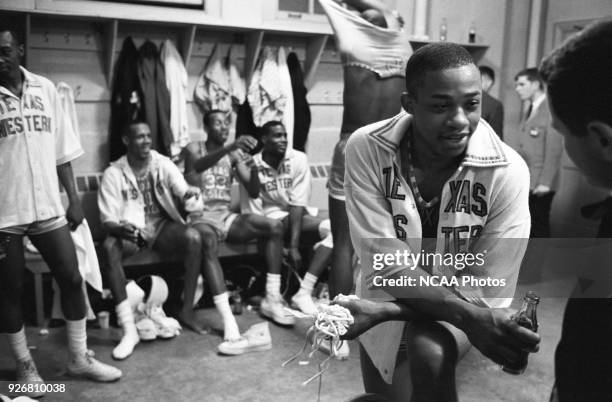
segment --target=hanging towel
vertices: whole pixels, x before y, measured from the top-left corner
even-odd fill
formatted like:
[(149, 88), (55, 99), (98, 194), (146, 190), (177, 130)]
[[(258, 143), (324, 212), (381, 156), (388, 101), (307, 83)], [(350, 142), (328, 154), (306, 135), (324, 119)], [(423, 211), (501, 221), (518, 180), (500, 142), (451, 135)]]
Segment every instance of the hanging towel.
[(167, 38), (162, 45), (160, 56), (165, 70), (165, 80), (170, 96), (170, 124), (173, 140), (171, 146), (171, 156), (175, 156), (179, 154), (183, 147), (190, 141), (190, 137), (188, 128), (187, 107), (186, 90), (187, 92), (188, 76), (187, 71), (180, 55), (171, 41)]
[[(89, 226), (87, 220), (83, 219), (82, 223), (75, 230), (70, 232), (75, 247), (80, 275), (84, 278), (83, 286), (83, 290), (85, 297), (87, 312), (87, 319), (95, 318), (89, 300), (86, 287), (87, 284), (97, 291), (102, 293), (103, 287), (101, 274), (95, 247)], [(53, 281), (54, 298), (51, 318), (64, 319), (61, 309), (60, 296), (60, 290), (55, 281)]]

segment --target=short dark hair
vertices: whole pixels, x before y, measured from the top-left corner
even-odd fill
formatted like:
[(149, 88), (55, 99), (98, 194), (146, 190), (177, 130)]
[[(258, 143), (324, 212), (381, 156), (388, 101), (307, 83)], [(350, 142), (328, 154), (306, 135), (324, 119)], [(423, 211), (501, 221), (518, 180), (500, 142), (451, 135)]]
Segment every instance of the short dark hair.
[(18, 46), (22, 45), (23, 43), (19, 34), (14, 30), (7, 27), (3, 25), (0, 25), (0, 33), (8, 32), (12, 37), (13, 38), (13, 42)]
[(269, 134), (271, 128), (274, 127), (279, 126), (283, 126), (284, 128), (284, 124), (280, 121), (276, 120), (272, 120), (267, 122), (261, 127), (261, 135), (262, 137), (268, 134)]
[(224, 115), (227, 115), (227, 112), (224, 111), (219, 109), (213, 109), (211, 110), (206, 112), (203, 117), (203, 123), (205, 126), (209, 126), (211, 124), (212, 116), (215, 114), (220, 113)]
[(594, 23), (570, 38), (546, 57), (541, 64), (540, 71), (547, 88), (550, 103), (555, 114), (565, 125), (573, 135), (582, 136), (586, 134), (586, 127), (590, 121), (599, 120), (612, 126), (612, 21), (603, 21)]
[(465, 48), (458, 44), (443, 42), (438, 42), (425, 45), (414, 52), (407, 62), (406, 71), (406, 90), (415, 96), (418, 87), (422, 85), (427, 72), (432, 72), (461, 67), (467, 65), (474, 65), (473, 58)]
[(481, 74), (482, 75), (488, 75), (494, 83), (495, 79), (495, 74), (494, 70), (490, 67), (482, 65), (478, 67)]
[(123, 136), (128, 137), (130, 136), (132, 126), (140, 124), (144, 124), (148, 126), (148, 122), (142, 119), (136, 119), (126, 123), (123, 127), (122, 134)]
[(536, 82), (536, 80), (539, 84), (541, 89), (543, 89), (543, 86), (544, 82), (537, 68), (533, 67), (529, 68), (527, 68), (520, 71), (515, 75), (514, 79), (516, 80), (523, 76), (527, 78), (530, 82)]

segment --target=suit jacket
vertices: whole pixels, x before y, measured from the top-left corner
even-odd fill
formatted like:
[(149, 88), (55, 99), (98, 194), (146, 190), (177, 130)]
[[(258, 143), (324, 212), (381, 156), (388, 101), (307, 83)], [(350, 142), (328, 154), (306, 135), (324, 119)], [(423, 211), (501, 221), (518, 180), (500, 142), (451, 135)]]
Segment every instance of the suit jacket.
[(481, 117), (486, 120), (500, 138), (503, 139), (504, 108), (501, 102), (487, 93), (483, 91), (482, 98), (482, 110)]
[(550, 187), (552, 191), (555, 191), (558, 185), (558, 179), (561, 165), (562, 147), (562, 136), (553, 129), (551, 123), (551, 116), (547, 100), (545, 98), (542, 103), (532, 111), (531, 116), (522, 119), (519, 126), (519, 142), (517, 151), (525, 160), (529, 168), (531, 181), (530, 188), (533, 189), (541, 184)]

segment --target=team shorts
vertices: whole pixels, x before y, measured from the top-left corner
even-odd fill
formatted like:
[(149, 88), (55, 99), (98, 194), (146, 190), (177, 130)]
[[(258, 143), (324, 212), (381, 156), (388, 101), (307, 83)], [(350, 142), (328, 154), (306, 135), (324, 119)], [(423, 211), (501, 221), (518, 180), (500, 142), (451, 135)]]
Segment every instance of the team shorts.
[[(166, 217), (158, 217), (150, 220), (147, 224), (146, 228), (141, 230), (142, 237), (146, 242), (146, 246), (142, 249), (153, 249), (159, 235), (169, 221)], [(124, 257), (130, 256), (141, 250), (135, 242), (125, 239), (121, 239), (122, 247)]]
[(345, 201), (344, 185), (345, 165), (346, 145), (351, 133), (347, 132), (340, 135), (340, 138), (334, 149), (331, 166), (330, 176), (327, 185), (330, 197), (341, 201)]
[(7, 233), (15, 235), (38, 235), (50, 232), (57, 229), (62, 227), (68, 224), (67, 219), (63, 216), (51, 218), (46, 220), (38, 221), (32, 223), (13, 226), (0, 229), (0, 232)]
[(188, 218), (188, 223), (192, 225), (204, 223), (212, 227), (217, 234), (219, 241), (225, 241), (231, 226), (236, 218), (238, 217), (238, 214), (229, 210), (217, 210), (213, 211), (206, 211), (190, 214)]

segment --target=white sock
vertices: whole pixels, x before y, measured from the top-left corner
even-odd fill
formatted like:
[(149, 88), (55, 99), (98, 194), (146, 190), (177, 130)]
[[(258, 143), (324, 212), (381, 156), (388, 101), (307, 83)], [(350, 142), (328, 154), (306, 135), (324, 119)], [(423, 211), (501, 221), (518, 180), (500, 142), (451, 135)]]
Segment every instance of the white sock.
[(14, 333), (8, 333), (6, 334), (10, 348), (13, 354), (14, 358), (18, 361), (31, 360), (32, 358), (29, 350), (27, 345), (27, 341), (23, 325), (18, 332)]
[(309, 272), (307, 272), (301, 282), (299, 293), (305, 294), (309, 296), (311, 296), (313, 290), (316, 283), (318, 279), (318, 277), (314, 275)]
[(281, 296), (280, 292), (281, 284), (281, 274), (267, 273), (266, 282), (266, 292), (267, 296), (278, 298), (282, 297)]
[(217, 309), (221, 315), (224, 323), (224, 340), (235, 340), (240, 338), (240, 334), (238, 325), (232, 312), (229, 303), (228, 292), (223, 293), (218, 295), (213, 296), (213, 300), (215, 305)]
[(121, 360), (124, 359), (131, 355), (135, 347), (139, 342), (139, 337), (136, 326), (134, 322), (134, 316), (130, 301), (126, 299), (120, 303), (115, 307), (119, 323), (123, 329), (123, 335), (121, 340), (117, 346), (113, 349), (112, 354), (113, 358)]
[(126, 331), (133, 328), (135, 329), (134, 318), (134, 314), (130, 302), (126, 299), (118, 304), (115, 308), (117, 316), (118, 322), (122, 327)]
[(86, 323), (86, 319), (85, 318), (78, 320), (66, 320), (66, 325), (68, 340), (68, 347), (72, 359), (77, 360), (85, 359), (84, 358), (87, 352), (87, 342)]

